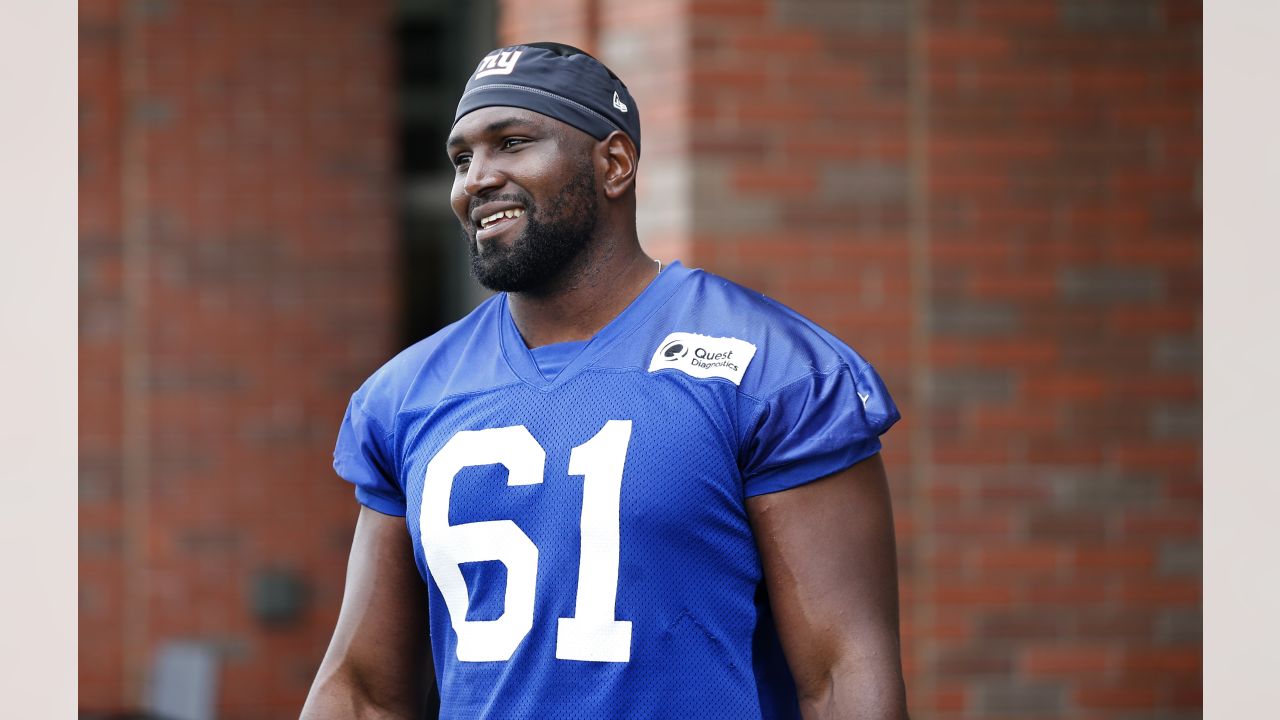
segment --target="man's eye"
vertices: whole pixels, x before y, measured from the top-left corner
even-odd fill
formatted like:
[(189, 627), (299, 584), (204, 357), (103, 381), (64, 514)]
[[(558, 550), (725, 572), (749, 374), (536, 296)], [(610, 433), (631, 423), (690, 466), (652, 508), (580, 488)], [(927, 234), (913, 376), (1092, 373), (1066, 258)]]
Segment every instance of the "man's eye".
[(465, 154), (460, 154), (454, 157), (452, 161), (456, 169), (457, 168), (461, 168), (470, 162), (471, 155), (463, 153)]
[(502, 149), (509, 149), (517, 145), (527, 142), (524, 138), (505, 138), (502, 143)]

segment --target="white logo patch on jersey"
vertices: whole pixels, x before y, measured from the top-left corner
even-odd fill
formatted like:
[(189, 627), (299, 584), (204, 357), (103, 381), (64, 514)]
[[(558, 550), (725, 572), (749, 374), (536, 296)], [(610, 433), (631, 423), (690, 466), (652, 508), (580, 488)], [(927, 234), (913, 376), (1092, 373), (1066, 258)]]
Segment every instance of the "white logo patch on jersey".
[(668, 335), (659, 345), (653, 356), (648, 371), (653, 372), (665, 369), (675, 369), (697, 378), (723, 378), (740, 385), (747, 367), (756, 353), (756, 346), (746, 341), (729, 337), (713, 337), (691, 333), (676, 332)]

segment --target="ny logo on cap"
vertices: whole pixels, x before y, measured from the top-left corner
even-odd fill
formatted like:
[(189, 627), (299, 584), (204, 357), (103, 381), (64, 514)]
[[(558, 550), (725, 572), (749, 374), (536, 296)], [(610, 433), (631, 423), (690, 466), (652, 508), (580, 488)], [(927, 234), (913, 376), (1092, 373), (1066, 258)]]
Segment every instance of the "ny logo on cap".
[(511, 74), (523, 51), (502, 50), (486, 56), (480, 63), (473, 77), (478, 78), (494, 75), (506, 75)]

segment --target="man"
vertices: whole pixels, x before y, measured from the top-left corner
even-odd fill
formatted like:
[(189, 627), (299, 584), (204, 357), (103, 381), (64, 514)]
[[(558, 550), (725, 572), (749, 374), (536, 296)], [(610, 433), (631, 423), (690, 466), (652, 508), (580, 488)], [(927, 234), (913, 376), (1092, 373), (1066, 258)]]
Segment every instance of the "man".
[(641, 137), (637, 105), (622, 82), (594, 58), (566, 45), (538, 43), (496, 50), (481, 62), (462, 95), (446, 150), (457, 171), (451, 196), (480, 283), (499, 292), (465, 318), (403, 352), (374, 374), (353, 396), (339, 433), (334, 466), (361, 501), (340, 620), (302, 715), (307, 718), (417, 718), (422, 711), (421, 681), (430, 651), (445, 718), (905, 718), (898, 634), (896, 570), (891, 512), (878, 439), (900, 416), (874, 369), (848, 346), (790, 310), (712, 274), (647, 258), (637, 239), (635, 186)]

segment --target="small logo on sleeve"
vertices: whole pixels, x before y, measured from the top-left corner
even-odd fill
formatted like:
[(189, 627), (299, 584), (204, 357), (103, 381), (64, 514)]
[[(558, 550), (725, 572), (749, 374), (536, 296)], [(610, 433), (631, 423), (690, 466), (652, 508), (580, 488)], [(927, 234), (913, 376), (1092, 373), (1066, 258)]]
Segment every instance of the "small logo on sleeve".
[(479, 64), (473, 78), (480, 78), (495, 75), (508, 75), (512, 73), (523, 51), (507, 50), (501, 50), (486, 56)]
[(677, 332), (670, 334), (660, 343), (651, 360), (648, 372), (655, 372), (666, 369), (678, 370), (696, 378), (724, 378), (740, 386), (744, 374), (757, 349), (755, 345), (740, 339), (725, 337), (712, 337), (698, 334)]

